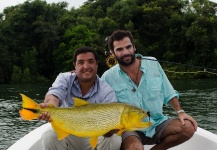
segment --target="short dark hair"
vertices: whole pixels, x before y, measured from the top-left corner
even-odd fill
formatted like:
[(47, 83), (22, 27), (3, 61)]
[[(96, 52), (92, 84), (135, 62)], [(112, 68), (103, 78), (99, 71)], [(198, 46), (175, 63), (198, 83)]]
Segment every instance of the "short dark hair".
[(80, 54), (84, 53), (89, 52), (93, 53), (94, 56), (96, 61), (98, 61), (98, 58), (96, 52), (91, 48), (87, 46), (82, 46), (84, 47), (81, 47), (75, 50), (73, 57), (73, 61), (75, 64), (77, 60), (77, 56)]
[(129, 37), (130, 39), (132, 44), (134, 45), (134, 41), (132, 33), (130, 31), (122, 30), (118, 30), (114, 31), (110, 37), (109, 36), (108, 43), (109, 49), (113, 51), (114, 49), (114, 44), (113, 46), (114, 41), (119, 41), (125, 38), (125, 37)]

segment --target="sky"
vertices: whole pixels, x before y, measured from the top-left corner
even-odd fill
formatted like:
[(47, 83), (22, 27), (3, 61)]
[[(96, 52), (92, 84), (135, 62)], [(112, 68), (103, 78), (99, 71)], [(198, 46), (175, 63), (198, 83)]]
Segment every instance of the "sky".
[[(68, 8), (69, 9), (72, 7), (78, 8), (82, 5), (84, 5), (82, 4), (88, 0), (46, 0), (48, 4), (49, 3), (57, 3), (61, 1), (64, 1), (69, 3)], [(13, 6), (24, 3), (26, 0), (0, 0), (0, 13), (2, 13), (4, 8), (6, 7)], [(215, 2), (217, 3), (217, 0), (209, 0)]]
[[(63, 1), (67, 2), (68, 4), (68, 9), (70, 9), (72, 7), (78, 8), (82, 5), (84, 5), (82, 4), (88, 0), (46, 0), (48, 4), (49, 3), (57, 3)], [(16, 5), (24, 3), (26, 0), (0, 0), (0, 13), (2, 13), (5, 7), (15, 6)]]

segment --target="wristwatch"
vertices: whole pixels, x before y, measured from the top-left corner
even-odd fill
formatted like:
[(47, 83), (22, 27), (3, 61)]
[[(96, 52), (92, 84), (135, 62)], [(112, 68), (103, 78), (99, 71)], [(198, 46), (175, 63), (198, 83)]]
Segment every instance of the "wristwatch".
[(182, 112), (184, 113), (186, 112), (182, 109), (176, 112), (178, 114)]

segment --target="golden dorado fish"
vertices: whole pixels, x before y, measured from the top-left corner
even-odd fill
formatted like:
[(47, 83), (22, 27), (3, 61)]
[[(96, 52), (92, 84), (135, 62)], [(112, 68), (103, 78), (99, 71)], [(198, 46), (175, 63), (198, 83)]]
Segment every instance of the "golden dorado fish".
[(98, 137), (103, 135), (114, 129), (119, 130), (116, 135), (121, 135), (125, 131), (133, 131), (148, 128), (152, 124), (149, 122), (142, 122), (143, 118), (148, 117), (148, 113), (142, 109), (134, 106), (122, 103), (104, 103), (92, 104), (78, 98), (73, 98), (74, 102), (74, 106), (69, 108), (57, 107), (53, 106), (52, 104), (47, 107), (43, 109), (34, 101), (25, 95), (21, 94), (23, 102), (22, 105), (23, 108), (19, 112), (22, 119), (27, 120), (37, 119), (39, 115), (47, 111), (50, 115), (51, 120), (51, 124), (58, 137), (58, 140), (64, 139), (66, 137), (70, 134), (80, 137), (90, 137), (90, 143), (93, 149), (97, 146)]

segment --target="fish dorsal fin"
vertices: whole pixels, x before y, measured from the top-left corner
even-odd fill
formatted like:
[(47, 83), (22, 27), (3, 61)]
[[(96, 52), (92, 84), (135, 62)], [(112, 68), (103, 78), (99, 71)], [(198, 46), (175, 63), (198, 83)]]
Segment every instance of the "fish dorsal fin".
[(73, 98), (74, 102), (74, 107), (79, 106), (86, 105), (90, 103), (86, 101), (79, 98)]
[(134, 128), (131, 128), (127, 130), (130, 131), (141, 130), (149, 127), (153, 124), (150, 122), (139, 122), (141, 123), (137, 123)]

